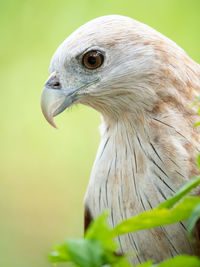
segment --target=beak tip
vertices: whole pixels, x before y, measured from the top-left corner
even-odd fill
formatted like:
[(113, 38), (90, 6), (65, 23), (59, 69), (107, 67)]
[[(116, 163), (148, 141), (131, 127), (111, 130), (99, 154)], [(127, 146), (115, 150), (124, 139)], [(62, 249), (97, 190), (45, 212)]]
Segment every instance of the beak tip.
[(54, 122), (53, 120), (51, 123), (49, 122), (51, 126), (57, 130), (59, 129), (55, 123)]
[(46, 119), (50, 125), (54, 128), (58, 130), (58, 128), (54, 121), (53, 116), (46, 116), (48, 115), (43, 112), (43, 114)]
[(57, 130), (59, 129), (55, 123), (53, 119), (52, 117), (52, 119), (48, 119), (46, 118), (50, 125)]
[(50, 124), (57, 130), (59, 130), (59, 129), (55, 123), (54, 124)]
[(65, 104), (63, 108), (63, 104), (66, 98), (65, 93), (64, 95), (62, 91), (51, 89), (44, 87), (41, 97), (40, 103), (41, 105), (42, 112), (44, 116), (51, 126), (55, 128), (56, 129), (58, 129), (54, 121), (54, 117), (63, 111), (66, 107)]

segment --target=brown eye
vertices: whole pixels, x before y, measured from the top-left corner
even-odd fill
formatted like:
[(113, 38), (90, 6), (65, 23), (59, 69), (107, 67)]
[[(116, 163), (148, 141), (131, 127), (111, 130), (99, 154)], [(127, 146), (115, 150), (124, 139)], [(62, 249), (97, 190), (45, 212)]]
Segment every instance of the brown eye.
[(86, 53), (83, 57), (82, 62), (85, 67), (89, 69), (95, 69), (99, 67), (103, 64), (104, 58), (103, 54), (99, 51), (90, 51)]

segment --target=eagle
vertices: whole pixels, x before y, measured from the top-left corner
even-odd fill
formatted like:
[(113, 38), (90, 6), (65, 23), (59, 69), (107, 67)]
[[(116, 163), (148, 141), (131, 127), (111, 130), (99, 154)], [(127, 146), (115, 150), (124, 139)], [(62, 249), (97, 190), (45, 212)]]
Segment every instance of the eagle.
[[(108, 15), (91, 20), (72, 33), (58, 48), (52, 58), (49, 71), (50, 75), (44, 86), (41, 97), (41, 106), (44, 116), (51, 125), (55, 127), (54, 117), (70, 106), (80, 103), (91, 107), (99, 112), (102, 118), (102, 125), (100, 126), (101, 140), (85, 197), (85, 227), (105, 209), (110, 209), (109, 224), (114, 227), (123, 220), (153, 208), (170, 197), (187, 181), (198, 173), (195, 161), (200, 149), (200, 137), (198, 127), (192, 127), (198, 120), (198, 115), (195, 109), (191, 109), (189, 105), (195, 101), (200, 92), (200, 65), (196, 63), (174, 42), (150, 27), (131, 18), (119, 15)], [(180, 254), (198, 255), (197, 245), (190, 244), (186, 236), (185, 222), (128, 234), (118, 237), (121, 253), (136, 252), (136, 256), (131, 258), (132, 264), (137, 264), (153, 258), (155, 263)]]

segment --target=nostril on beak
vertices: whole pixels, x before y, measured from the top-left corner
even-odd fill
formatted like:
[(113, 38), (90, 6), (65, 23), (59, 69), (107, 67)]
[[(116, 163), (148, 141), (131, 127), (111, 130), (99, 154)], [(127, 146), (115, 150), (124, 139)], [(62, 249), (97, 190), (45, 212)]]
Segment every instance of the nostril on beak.
[(56, 78), (52, 79), (51, 79), (46, 82), (45, 86), (49, 87), (51, 89), (57, 89), (57, 90), (61, 89), (61, 84), (58, 79), (54, 79)]
[(57, 81), (53, 83), (53, 87), (56, 89), (60, 89), (61, 87), (61, 86), (60, 82)]

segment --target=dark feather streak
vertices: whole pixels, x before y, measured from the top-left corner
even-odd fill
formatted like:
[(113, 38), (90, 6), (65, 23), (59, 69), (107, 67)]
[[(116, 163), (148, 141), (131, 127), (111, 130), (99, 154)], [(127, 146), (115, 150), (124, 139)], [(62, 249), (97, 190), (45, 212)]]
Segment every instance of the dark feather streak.
[(187, 230), (185, 226), (181, 221), (180, 224), (184, 229), (186, 231)]
[(177, 255), (180, 254), (177, 250), (175, 246), (173, 244), (168, 236), (168, 235), (164, 227), (161, 227), (165, 234), (165, 236), (171, 246)]
[(154, 161), (152, 157), (148, 156), (150, 157), (148, 157), (154, 164), (165, 176), (169, 178), (165, 171)]
[(166, 201), (167, 199), (166, 197), (158, 185), (156, 183), (154, 184), (157, 189), (161, 195)]
[(111, 207), (111, 218), (113, 227), (113, 229), (115, 225), (114, 224), (114, 220), (113, 209)]
[(189, 140), (183, 135), (179, 132), (172, 126), (162, 121), (155, 118), (152, 119), (154, 120), (169, 127), (173, 129), (174, 129), (175, 132), (181, 136), (186, 140), (189, 142)]
[(118, 200), (119, 208), (122, 221), (123, 220), (124, 220), (121, 208), (121, 204), (120, 195), (118, 192)]
[(134, 186), (137, 198), (138, 198), (138, 192), (136, 182), (136, 178), (135, 177), (132, 161), (131, 164), (132, 176), (133, 178)]
[(108, 170), (106, 181), (105, 186), (105, 192), (106, 198), (107, 208), (108, 206), (108, 180), (111, 169), (112, 163), (112, 161)]
[(141, 196), (140, 197), (140, 201), (144, 210), (146, 211), (146, 209)]
[(152, 207), (150, 200), (149, 202), (149, 199), (145, 193), (144, 194), (144, 195), (146, 199), (146, 200), (148, 203), (151, 209), (153, 209), (153, 205)]
[(105, 143), (100, 156), (99, 158), (100, 160), (104, 152), (110, 138), (111, 137), (108, 137)]
[(136, 170), (135, 170), (137, 174), (137, 161), (135, 150), (134, 148), (133, 150), (135, 163), (135, 168)]
[(185, 176), (179, 172), (177, 171), (175, 171), (176, 173), (185, 178)]
[(168, 157), (168, 159), (178, 167), (180, 168), (180, 167), (175, 161)]
[(161, 162), (163, 162), (163, 161), (160, 156), (151, 142), (150, 143), (150, 144), (156, 155), (157, 155)]
[(138, 249), (134, 240), (133, 236), (130, 234), (128, 234), (128, 237), (131, 244), (134, 250), (137, 252), (136, 255), (137, 258), (139, 263), (141, 263), (141, 261), (138, 255), (137, 256), (138, 250)]
[(176, 192), (163, 180), (159, 174), (154, 171), (155, 175), (169, 188), (174, 194)]

